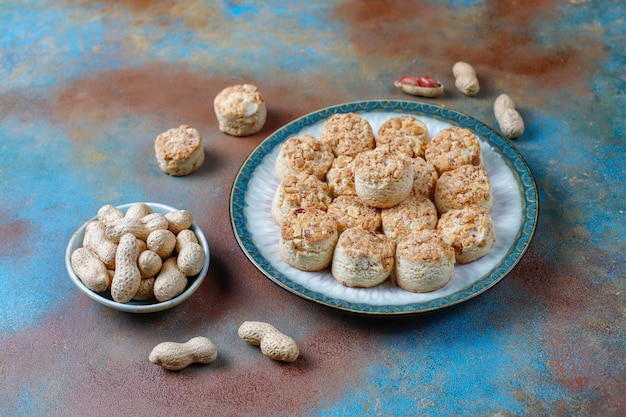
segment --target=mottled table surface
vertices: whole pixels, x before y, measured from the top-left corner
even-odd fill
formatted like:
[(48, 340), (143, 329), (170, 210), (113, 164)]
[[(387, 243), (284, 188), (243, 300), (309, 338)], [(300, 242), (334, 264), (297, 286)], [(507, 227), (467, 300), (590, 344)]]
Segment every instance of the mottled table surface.
[[(617, 416), (626, 414), (625, 304), (624, 300), (626, 213), (625, 74), (625, 4), (620, 1), (321, 1), (317, 2), (101, 1), (4, 1), (0, 6), (0, 332), (0, 414), (6, 416), (292, 416), (386, 415), (391, 416)], [(275, 285), (250, 262), (233, 236), (229, 210), (230, 190), (239, 168), (256, 146), (276, 129), (312, 111), (345, 102), (376, 99), (419, 100), (460, 111), (498, 129), (491, 105), (501, 92), (511, 95), (526, 123), (526, 132), (513, 142), (536, 178), (540, 209), (536, 233), (524, 258), (508, 276), (485, 292), (461, 304), (427, 314), (381, 318), (348, 314), (299, 297)], [(137, 201), (152, 201), (191, 210), (211, 247), (211, 263), (205, 282), (188, 301), (168, 311), (133, 315), (108, 309), (79, 292), (65, 272), (64, 250), (74, 231), (103, 205)], [(242, 139), (219, 132), (212, 99), (226, 86), (241, 83), (257, 84), (267, 101), (268, 118), (262, 132)], [(206, 159), (200, 170), (184, 178), (161, 174), (152, 151), (157, 134), (185, 123), (197, 128), (203, 137)], [(216, 362), (171, 373), (149, 362), (148, 353), (159, 341), (183, 341), (201, 334), (213, 339), (220, 352)], [(237, 327), (245, 320), (266, 320), (293, 337), (300, 344), (301, 358), (290, 364), (272, 361), (237, 337)], [(401, 93), (392, 83), (403, 74), (436, 76), (447, 88), (440, 98), (422, 99)], [(451, 67), (457, 60), (473, 64), (482, 87), (477, 97), (466, 97), (455, 88)]]

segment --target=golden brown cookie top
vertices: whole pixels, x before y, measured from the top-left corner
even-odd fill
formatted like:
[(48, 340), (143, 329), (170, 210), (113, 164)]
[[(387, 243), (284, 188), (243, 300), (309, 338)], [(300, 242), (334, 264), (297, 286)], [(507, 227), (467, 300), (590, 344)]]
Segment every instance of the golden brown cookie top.
[(265, 105), (265, 101), (258, 87), (251, 84), (242, 84), (226, 87), (214, 98), (214, 107), (221, 117), (232, 119), (239, 119), (249, 117), (259, 112), (259, 109)]
[(291, 175), (304, 177), (313, 175), (322, 180), (326, 179), (326, 174), (333, 162), (334, 156), (329, 146), (308, 134), (303, 134), (286, 140), (282, 145), (276, 160), (276, 170), (277, 176), (281, 179)]
[(391, 183), (397, 181), (405, 176), (408, 168), (412, 170), (412, 163), (411, 158), (402, 153), (392, 153), (382, 149), (374, 149), (360, 153), (356, 156), (354, 164), (355, 175), (359, 175), (360, 179), (365, 183), (374, 184), (382, 184)]
[(355, 113), (347, 113), (345, 114), (335, 114), (329, 117), (323, 124), (320, 140), (328, 145), (332, 149), (335, 156), (342, 155), (355, 155), (366, 150), (375, 148), (375, 139), (372, 128), (368, 121)]
[(289, 176), (282, 180), (277, 191), (279, 195), (280, 207), (286, 206), (291, 208), (306, 207), (315, 207), (325, 211), (332, 200), (329, 193), (327, 184), (313, 175), (303, 178), (299, 178), (295, 176)]
[(345, 195), (336, 197), (328, 207), (327, 212), (337, 222), (338, 228), (340, 233), (346, 229), (353, 227), (359, 227), (371, 231), (375, 231), (380, 228), (381, 224), (380, 210), (370, 206), (365, 203), (357, 196)]
[(379, 127), (376, 139), (376, 147), (386, 148), (392, 152), (401, 152), (406, 154), (410, 157), (423, 157), (426, 146), (429, 141), (429, 133), (427, 127), (424, 122), (415, 117), (406, 115), (392, 118), (387, 120)]
[(177, 128), (170, 129), (158, 135), (155, 141), (155, 150), (164, 160), (179, 160), (188, 158), (202, 146), (202, 139), (198, 131), (188, 125), (182, 125)]
[(398, 241), (405, 236), (417, 231), (427, 229), (435, 229), (437, 224), (437, 211), (435, 205), (430, 199), (420, 196), (410, 196), (395, 206), (388, 208), (381, 209), (381, 217), (383, 230), (386, 235)]
[(481, 244), (484, 240), (485, 235), (493, 231), (493, 224), (489, 212), (484, 208), (478, 205), (469, 205), (461, 209), (454, 209), (442, 214), (438, 222), (437, 231), (444, 239), (450, 243), (455, 251), (461, 252), (466, 248)]
[(354, 178), (354, 156), (340, 155), (334, 159), (332, 164), (326, 175), (326, 179), (332, 197), (337, 197), (341, 195), (356, 195), (356, 192)]
[(483, 168), (472, 165), (463, 165), (452, 170), (442, 173), (437, 182), (434, 195), (434, 201), (440, 213), (443, 213), (452, 209), (458, 209), (471, 204), (477, 204), (487, 209), (491, 208), (493, 202), (491, 182), (489, 176)]
[(468, 164), (476, 166), (483, 166), (482, 152), (478, 138), (470, 129), (455, 127), (451, 127), (442, 130), (435, 135), (427, 145), (424, 156), (425, 160), (434, 165), (439, 175), (446, 171)]
[(365, 230), (358, 227), (354, 227), (345, 230), (340, 236), (337, 245), (339, 249), (343, 251), (344, 255), (351, 259), (367, 258), (378, 262), (379, 261), (393, 262), (395, 251), (395, 242), (383, 234)]
[(423, 196), (432, 199), (434, 194), (435, 187), (439, 177), (434, 166), (423, 158), (419, 157), (412, 158), (412, 163), (414, 170), (414, 177), (412, 190), (411, 194), (415, 196)]
[(435, 230), (422, 230), (410, 234), (403, 238), (398, 244), (396, 248), (396, 255), (406, 260), (415, 261), (434, 262), (438, 262), (443, 259), (449, 262), (454, 262), (455, 254), (450, 244), (443, 239)]
[(315, 208), (296, 208), (283, 218), (280, 225), (281, 238), (286, 241), (295, 241), (306, 245), (310, 245), (330, 239), (337, 234), (337, 226), (335, 222), (325, 211)]

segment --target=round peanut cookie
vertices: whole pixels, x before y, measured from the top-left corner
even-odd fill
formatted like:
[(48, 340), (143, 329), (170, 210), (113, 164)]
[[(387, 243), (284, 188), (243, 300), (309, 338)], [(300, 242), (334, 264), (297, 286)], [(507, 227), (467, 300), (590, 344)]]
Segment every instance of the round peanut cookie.
[(305, 208), (315, 208), (326, 211), (332, 200), (330, 196), (327, 184), (313, 175), (304, 178), (300, 178), (295, 176), (289, 176), (282, 180), (277, 188), (272, 201), (271, 212), (272, 217), (276, 223), (280, 224), (283, 218), (295, 209), (302, 207)]
[(409, 196), (401, 202), (393, 207), (385, 208), (381, 210), (381, 221), (384, 234), (398, 242), (404, 237), (414, 232), (422, 230), (433, 230), (436, 228), (438, 219), (437, 214), (437, 210), (434, 204), (430, 199), (420, 196)]
[(333, 163), (334, 155), (332, 151), (327, 145), (308, 134), (302, 134), (302, 135), (290, 138), (283, 143), (278, 154), (275, 165), (275, 171), (280, 180), (290, 176), (306, 177), (310, 175), (314, 175), (321, 180), (325, 180), (327, 172)]
[(442, 214), (452, 209), (459, 209), (467, 205), (476, 204), (490, 210), (493, 204), (493, 196), (492, 189), (489, 177), (483, 168), (470, 165), (463, 165), (450, 171), (444, 172), (439, 178), (437, 182), (434, 194), (434, 202), (440, 214)]
[(230, 135), (237, 136), (246, 136), (254, 134), (260, 131), (265, 124), (267, 113), (266, 104), (262, 95), (257, 86), (249, 84), (243, 84), (239, 85), (235, 85), (224, 88), (214, 99), (214, 109), (218, 122), (221, 131)]
[(394, 206), (410, 195), (413, 186), (414, 172), (411, 158), (402, 153), (390, 153), (383, 149), (374, 149), (360, 153), (356, 157), (354, 163), (355, 187), (357, 195), (367, 204), (379, 208), (385, 208)]
[(326, 180), (329, 186), (330, 193), (333, 198), (343, 195), (356, 195), (356, 191), (354, 181), (354, 156), (340, 155), (333, 159), (333, 162), (326, 175)]
[(342, 195), (336, 198), (329, 204), (327, 211), (337, 223), (339, 234), (348, 228), (359, 227), (369, 231), (377, 231), (381, 226), (381, 219), (380, 210), (366, 204), (357, 196)]
[(412, 162), (414, 171), (414, 180), (411, 195), (418, 196), (423, 196), (433, 200), (435, 187), (439, 177), (434, 166), (423, 158), (419, 157), (412, 158)]
[(318, 271), (324, 269), (330, 265), (339, 235), (335, 221), (324, 211), (314, 208), (298, 208), (290, 212), (280, 223), (279, 250), (282, 259), (290, 266), (303, 271)]
[(495, 231), (493, 223), (488, 211), (483, 207), (476, 205), (469, 205), (459, 209), (450, 210), (440, 216), (437, 227), (437, 231), (441, 237), (451, 245), (455, 252), (456, 262), (460, 264), (466, 264), (481, 258), (489, 252), (495, 243), (496, 239)]
[(369, 122), (356, 113), (347, 113), (345, 114), (335, 114), (326, 119), (322, 127), (320, 140), (330, 146), (335, 156), (344, 155), (354, 156), (361, 152), (375, 148), (375, 139), (372, 128)]
[(397, 244), (395, 255), (395, 265), (392, 281), (401, 288), (411, 292), (420, 293), (434, 291), (444, 286), (451, 280), (454, 271), (455, 257), (454, 251), (448, 242), (443, 239), (433, 230), (422, 230), (406, 236)]
[(169, 175), (176, 176), (186, 176), (196, 171), (202, 164), (205, 158), (202, 140), (201, 136), (197, 130), (187, 125), (182, 125), (177, 128), (170, 129), (158, 135), (155, 141), (154, 149), (159, 168), (163, 172)]
[(442, 130), (433, 137), (426, 147), (424, 156), (425, 160), (431, 163), (436, 168), (438, 175), (463, 165), (468, 164), (483, 167), (483, 161), (482, 152), (478, 138), (472, 131), (466, 128), (454, 127), (450, 127)]
[(385, 147), (391, 152), (402, 152), (413, 158), (416, 157), (423, 157), (425, 148), (429, 141), (429, 133), (426, 124), (417, 118), (412, 116), (404, 115), (389, 119), (382, 123), (378, 130), (376, 141), (376, 147)]
[(387, 279), (392, 271), (394, 262), (395, 244), (393, 240), (382, 234), (380, 234), (357, 227), (345, 230), (340, 236), (334, 251), (331, 268), (331, 275), (344, 286), (367, 288), (379, 285)]

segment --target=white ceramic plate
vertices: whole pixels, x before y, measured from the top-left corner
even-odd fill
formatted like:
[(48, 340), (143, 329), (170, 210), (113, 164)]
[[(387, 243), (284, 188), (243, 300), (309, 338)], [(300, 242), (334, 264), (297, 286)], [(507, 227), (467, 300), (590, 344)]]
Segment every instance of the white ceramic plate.
[[(197, 224), (193, 222), (190, 228), (196, 234), (198, 241), (205, 251), (205, 262), (201, 271), (197, 276), (189, 277), (187, 286), (183, 293), (176, 297), (168, 301), (160, 302), (155, 299), (142, 301), (132, 300), (127, 303), (120, 303), (113, 301), (109, 290), (101, 293), (97, 293), (87, 288), (74, 272), (71, 265), (71, 254), (77, 248), (82, 246), (86, 227), (91, 222), (97, 220), (97, 216), (94, 216), (83, 224), (73, 235), (66, 248), (65, 261), (67, 271), (71, 279), (78, 289), (94, 300), (108, 307), (121, 311), (135, 313), (147, 313), (160, 311), (168, 309), (178, 305), (190, 297), (196, 291), (203, 281), (208, 271), (210, 259), (210, 253), (208, 243), (205, 236)], [(145, 203), (156, 213), (165, 214), (176, 209), (166, 205), (155, 203)], [(124, 212), (131, 206), (137, 203), (131, 203), (118, 206), (118, 208)]]
[[(244, 163), (235, 179), (231, 193), (231, 220), (235, 236), (244, 253), (263, 274), (278, 285), (299, 296), (331, 307), (357, 313), (380, 315), (392, 315), (425, 312), (453, 305), (482, 293), (507, 275), (523, 256), (534, 233), (538, 214), (537, 189), (530, 170), (521, 156), (508, 141), (488, 126), (466, 115), (439, 106), (410, 101), (374, 100), (343, 104), (313, 112), (286, 125), (268, 137), (255, 149)], [(374, 131), (387, 119), (401, 115), (412, 115), (425, 122), (432, 137), (443, 128), (454, 126), (469, 128), (477, 134), (481, 141), (486, 170), (490, 177), (494, 195), (494, 205), (491, 212), (498, 240), (487, 256), (469, 264), (455, 266), (453, 278), (447, 285), (436, 291), (420, 294), (408, 292), (392, 285), (389, 280), (374, 288), (348, 288), (337, 282), (328, 269), (320, 272), (304, 272), (291, 267), (281, 260), (278, 250), (279, 227), (272, 219), (270, 211), (272, 199), (279, 182), (274, 172), (274, 164), (282, 143), (291, 137), (307, 133), (319, 138), (324, 121), (333, 114), (355, 112), (370, 122)]]

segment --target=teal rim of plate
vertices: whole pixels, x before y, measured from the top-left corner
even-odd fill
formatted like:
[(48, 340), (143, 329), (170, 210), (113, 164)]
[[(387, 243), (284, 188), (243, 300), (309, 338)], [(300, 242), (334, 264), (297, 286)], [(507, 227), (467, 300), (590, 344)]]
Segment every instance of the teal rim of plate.
[[(305, 115), (287, 124), (273, 133), (257, 146), (243, 163), (233, 183), (230, 198), (230, 211), (231, 223), (236, 240), (249, 260), (268, 278), (276, 284), (298, 296), (343, 311), (372, 315), (401, 315), (427, 312), (452, 306), (474, 297), (486, 291), (506, 276), (521, 260), (529, 246), (537, 226), (538, 216), (538, 192), (534, 178), (525, 160), (509, 141), (489, 126), (468, 115), (437, 105), (411, 101), (389, 100), (370, 100), (346, 103), (325, 108)], [(314, 124), (326, 119), (335, 113), (356, 113), (375, 112), (386, 112), (409, 113), (439, 119), (456, 126), (471, 129), (492, 147), (504, 160), (512, 172), (518, 184), (522, 198), (522, 214), (521, 225), (513, 245), (499, 263), (489, 272), (475, 282), (461, 290), (449, 295), (424, 302), (399, 305), (376, 305), (350, 302), (328, 296), (309, 289), (295, 282), (274, 268), (272, 264), (262, 255), (252, 240), (244, 213), (245, 198), (250, 180), (262, 160), (289, 137)]]

